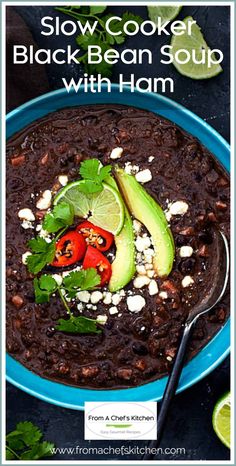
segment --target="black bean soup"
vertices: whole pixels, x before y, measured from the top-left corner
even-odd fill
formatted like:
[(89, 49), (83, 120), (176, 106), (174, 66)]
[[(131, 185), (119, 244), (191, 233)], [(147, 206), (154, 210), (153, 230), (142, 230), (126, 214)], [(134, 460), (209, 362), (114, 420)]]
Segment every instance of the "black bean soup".
[[(214, 244), (212, 230), (216, 225), (229, 237), (229, 206), (230, 192), (228, 175), (211, 154), (194, 138), (169, 121), (147, 111), (119, 105), (95, 105), (60, 110), (37, 121), (12, 137), (7, 145), (7, 351), (27, 368), (44, 377), (72, 385), (93, 388), (113, 388), (135, 386), (160, 378), (170, 370), (185, 320), (191, 307), (201, 299), (207, 282), (212, 281), (214, 274)], [(60, 180), (72, 181), (78, 179), (78, 171), (81, 161), (88, 158), (97, 158), (104, 164), (118, 164), (133, 174), (148, 169), (149, 179), (143, 185), (166, 213), (174, 238), (176, 251), (174, 264), (171, 274), (165, 279), (156, 279), (157, 286), (155, 294), (150, 294), (148, 285), (136, 290), (132, 280), (115, 301), (104, 289), (104, 299), (93, 305), (82, 304), (83, 315), (95, 319), (99, 315), (105, 317), (101, 334), (68, 334), (54, 330), (59, 318), (66, 318), (66, 312), (60, 300), (55, 295), (48, 304), (35, 304), (33, 278), (22, 261), (22, 256), (28, 250), (27, 241), (37, 235), (38, 227), (46, 211), (35, 206), (46, 189), (55, 193), (62, 187)], [(225, 323), (229, 310), (229, 292), (210, 315), (201, 318), (195, 329), (188, 357), (194, 356)], [(140, 312), (131, 312), (127, 306), (127, 296), (139, 294), (145, 298), (145, 305)], [(30, 209), (35, 220), (21, 220), (18, 215), (19, 209)], [(117, 159), (110, 158), (113, 149), (118, 147), (124, 149)], [(116, 249), (106, 257), (112, 262)], [(148, 234), (143, 226), (138, 235)]]

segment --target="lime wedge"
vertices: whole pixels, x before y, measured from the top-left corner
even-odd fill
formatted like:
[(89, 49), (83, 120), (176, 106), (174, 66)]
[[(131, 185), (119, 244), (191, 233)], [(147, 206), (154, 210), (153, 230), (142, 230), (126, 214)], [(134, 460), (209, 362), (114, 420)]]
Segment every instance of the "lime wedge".
[[(192, 51), (195, 51), (196, 57), (196, 61), (199, 62), (201, 61), (202, 55), (203, 50), (205, 50), (206, 56), (210, 49), (205, 41), (200, 28), (196, 23), (191, 26), (191, 35), (188, 35), (186, 30), (183, 35), (179, 36), (173, 35), (171, 41), (172, 51), (173, 57), (179, 50), (183, 49), (188, 50), (192, 57)], [(218, 64), (212, 64), (209, 68), (207, 62), (207, 58), (204, 63), (195, 64), (191, 58), (188, 63), (182, 64), (179, 63), (174, 59), (173, 63), (176, 68), (181, 74), (194, 79), (207, 79), (215, 76), (222, 72), (222, 67)], [(182, 21), (186, 24), (191, 21), (193, 21), (193, 17), (187, 17)], [(186, 58), (186, 54), (180, 53), (179, 51), (179, 59), (182, 60)], [(214, 61), (217, 58), (212, 54), (211, 57)]]
[(149, 6), (147, 7), (150, 20), (154, 22), (156, 24), (158, 24), (157, 19), (159, 17), (161, 17), (161, 25), (165, 23), (166, 21), (170, 21), (174, 19), (179, 13), (182, 8), (182, 6), (167, 6), (159, 5), (157, 6)]
[(226, 447), (230, 448), (230, 426), (231, 406), (230, 393), (228, 392), (217, 402), (214, 408), (212, 420), (214, 429), (217, 435), (221, 441)]
[(75, 215), (87, 219), (97, 226), (101, 227), (115, 235), (119, 234), (122, 228), (124, 221), (124, 205), (121, 196), (117, 190), (105, 183), (103, 183), (103, 189), (100, 193), (86, 194), (82, 193), (79, 188), (85, 181), (82, 180), (73, 182), (65, 186), (57, 195), (54, 200), (54, 206), (59, 202), (66, 202), (74, 206)]

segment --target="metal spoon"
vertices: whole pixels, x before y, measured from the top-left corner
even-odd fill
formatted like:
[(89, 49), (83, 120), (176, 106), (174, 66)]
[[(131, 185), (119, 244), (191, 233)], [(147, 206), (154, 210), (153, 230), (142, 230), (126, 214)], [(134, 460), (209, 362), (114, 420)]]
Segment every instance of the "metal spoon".
[[(199, 317), (208, 312), (221, 300), (226, 290), (229, 274), (229, 249), (227, 239), (223, 233), (216, 230), (214, 232), (214, 243), (215, 247), (213, 253), (214, 279), (203, 292), (204, 298), (192, 308), (185, 323), (184, 330), (171, 372), (169, 376), (163, 397), (157, 421), (157, 439), (150, 442), (148, 446), (150, 449), (157, 448), (160, 442), (169, 407), (172, 400), (175, 394), (177, 387), (184, 363), (187, 347), (189, 341), (194, 327)], [(155, 455), (151, 454), (145, 454), (142, 460), (149, 460), (153, 459)]]

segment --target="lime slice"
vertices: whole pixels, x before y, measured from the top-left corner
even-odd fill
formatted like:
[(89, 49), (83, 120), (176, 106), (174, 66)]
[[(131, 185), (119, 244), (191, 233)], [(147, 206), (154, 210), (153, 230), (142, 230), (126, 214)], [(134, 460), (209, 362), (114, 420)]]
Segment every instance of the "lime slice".
[(158, 6), (149, 6), (147, 7), (150, 20), (152, 21), (156, 24), (158, 24), (158, 19), (156, 18), (161, 17), (161, 25), (165, 23), (166, 21), (170, 21), (174, 19), (179, 13), (182, 8), (182, 6), (166, 6), (160, 5)]
[[(210, 49), (205, 41), (200, 28), (197, 24), (192, 24), (191, 29), (191, 35), (187, 35), (187, 30), (182, 36), (177, 36), (173, 35), (171, 40), (172, 52), (174, 57), (177, 52), (182, 49), (188, 50), (191, 56), (194, 49), (196, 56), (196, 61), (200, 62), (202, 58), (202, 53), (205, 49), (206, 56)], [(195, 64), (191, 58), (188, 63), (182, 64), (179, 63), (174, 59), (173, 63), (176, 68), (181, 74), (194, 79), (207, 79), (215, 76), (222, 72), (222, 67), (218, 64), (212, 64), (209, 68), (207, 62), (206, 58), (204, 63)], [(187, 17), (182, 21), (186, 24), (191, 21), (193, 21), (193, 17)], [(179, 53), (179, 59), (182, 60), (186, 59), (186, 53)], [(217, 58), (212, 54), (211, 57), (214, 61)]]
[(217, 402), (214, 408), (212, 420), (214, 429), (217, 435), (224, 445), (230, 448), (230, 424), (231, 408), (230, 393), (228, 392)]
[(83, 180), (73, 182), (64, 187), (57, 195), (54, 200), (54, 205), (63, 201), (73, 205), (75, 213), (77, 216), (88, 219), (90, 221), (95, 225), (100, 227), (116, 235), (121, 231), (124, 221), (124, 205), (121, 196), (117, 190), (105, 183), (102, 184), (104, 188), (100, 193), (86, 194), (82, 193), (79, 189), (80, 185), (86, 182)]

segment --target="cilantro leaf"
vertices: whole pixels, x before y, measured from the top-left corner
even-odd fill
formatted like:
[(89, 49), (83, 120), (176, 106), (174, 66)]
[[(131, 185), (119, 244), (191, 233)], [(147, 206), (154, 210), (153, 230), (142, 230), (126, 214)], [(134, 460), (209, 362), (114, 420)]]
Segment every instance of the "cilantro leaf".
[[(26, 422), (21, 422), (16, 425), (16, 431), (20, 433), (22, 438), (22, 439), (27, 446), (31, 446), (38, 442), (41, 438), (42, 437), (42, 433), (38, 427), (36, 426), (31, 422), (25, 421)], [(12, 435), (10, 434), (9, 434), (8, 438)]]
[(85, 181), (84, 183), (81, 183), (79, 188), (83, 193), (88, 194), (99, 192), (103, 191), (103, 187), (102, 183), (110, 173), (111, 169), (111, 164), (104, 167), (101, 164), (99, 160), (95, 159), (90, 159), (82, 162), (80, 168), (79, 172), (81, 176)]
[(90, 6), (90, 14), (92, 15), (96, 15), (101, 14), (106, 10), (107, 6)]
[(79, 271), (72, 272), (64, 277), (62, 286), (66, 291), (68, 295), (70, 298), (75, 297), (76, 294), (79, 290), (83, 281), (83, 270)]
[(105, 166), (100, 168), (99, 175), (100, 181), (104, 181), (111, 172), (111, 165), (107, 165)]
[(89, 268), (83, 271), (83, 282), (80, 287), (82, 291), (83, 290), (90, 290), (94, 288), (98, 285), (99, 285), (101, 281), (101, 277), (100, 276), (95, 268)]
[(27, 266), (30, 273), (36, 274), (42, 270), (46, 265), (51, 263), (55, 255), (56, 246), (55, 245), (55, 240), (49, 243), (44, 239), (40, 237), (36, 237), (28, 242), (29, 247), (34, 254), (29, 255), (26, 260)]
[(29, 240), (28, 244), (32, 252), (39, 253), (44, 253), (45, 251), (46, 244), (45, 243), (49, 244), (41, 237), (36, 237), (38, 238), (34, 238), (30, 240)]
[(101, 165), (98, 159), (90, 159), (81, 162), (80, 169), (79, 171), (82, 178), (97, 181), (98, 179), (99, 172), (100, 168), (100, 164)]
[(79, 290), (85, 290), (92, 289), (100, 284), (101, 279), (95, 268), (87, 268), (89, 269), (72, 272), (64, 277), (62, 286), (66, 291), (69, 298), (74, 298)]
[(5, 456), (7, 461), (11, 460), (15, 460), (16, 459), (16, 455), (11, 451), (9, 450), (7, 446), (6, 445)]
[[(124, 22), (131, 20), (135, 21), (140, 25), (144, 19), (130, 12), (125, 12), (121, 17), (121, 21), (114, 19), (110, 25), (110, 29), (114, 32), (122, 31), (120, 35), (114, 36), (106, 31), (106, 21), (115, 15), (110, 13), (108, 14), (103, 14), (106, 10), (107, 6), (98, 6), (94, 5), (89, 7), (84, 6), (78, 7), (56, 7), (56, 10), (60, 11), (78, 20), (84, 25), (87, 21), (91, 24), (97, 19), (97, 24), (95, 30), (92, 35), (88, 32), (84, 35), (79, 35), (76, 39), (77, 44), (82, 48), (85, 53), (80, 57), (78, 61), (83, 64), (86, 72), (91, 75), (94, 74), (100, 74), (105, 77), (111, 77), (112, 73), (113, 65), (106, 63), (104, 59), (99, 63), (93, 63), (95, 64), (88, 63), (88, 47), (91, 45), (95, 45), (101, 47), (102, 54), (116, 44), (122, 44), (125, 42), (126, 36), (123, 30)], [(135, 26), (131, 24), (128, 27), (129, 31), (133, 31)], [(100, 18), (96, 18), (98, 14)]]
[(102, 191), (103, 187), (102, 183), (107, 177), (111, 171), (111, 165), (109, 165), (102, 167), (100, 162), (96, 159), (89, 159), (91, 160), (86, 160), (81, 163), (80, 170), (80, 174), (82, 178), (86, 181), (80, 185), (80, 190), (85, 193), (93, 193)]
[(97, 183), (91, 180), (85, 180), (85, 183), (81, 183), (79, 186), (79, 191), (83, 192), (85, 194), (91, 194), (101, 192), (103, 189), (103, 187), (101, 183)]
[(15, 430), (7, 434), (6, 439), (6, 460), (23, 460), (25, 459), (30, 460), (38, 459), (42, 458), (46, 456), (51, 456), (53, 453), (54, 444), (47, 442), (40, 442), (43, 434), (39, 428), (31, 422), (26, 421), (24, 422), (19, 422), (16, 426)]
[(74, 220), (74, 209), (72, 205), (65, 202), (61, 202), (55, 206), (52, 212), (47, 214), (46, 215), (44, 219), (43, 225), (43, 229), (49, 232), (50, 233), (54, 233), (56, 232), (63, 227), (72, 225)]
[(63, 319), (59, 319), (58, 324), (56, 328), (61, 331), (78, 334), (81, 333), (101, 333), (101, 330), (97, 328), (97, 321), (83, 316), (74, 317), (76, 316), (69, 316), (71, 317), (67, 320)]
[(48, 302), (49, 302), (51, 294), (55, 292), (56, 291), (58, 287), (57, 283), (54, 278), (50, 275), (42, 275), (39, 279), (35, 278), (34, 281), (35, 299), (37, 304), (42, 304)]
[(76, 37), (76, 42), (83, 50), (87, 50), (88, 48), (88, 46), (92, 46), (93, 45), (99, 41), (99, 35), (94, 32), (94, 34), (92, 34), (87, 31), (86, 34), (82, 35), (82, 34)]
[(45, 441), (43, 442), (33, 446), (31, 449), (21, 454), (20, 459), (23, 460), (36, 460), (53, 455), (53, 450), (55, 446), (53, 443), (47, 442)]

